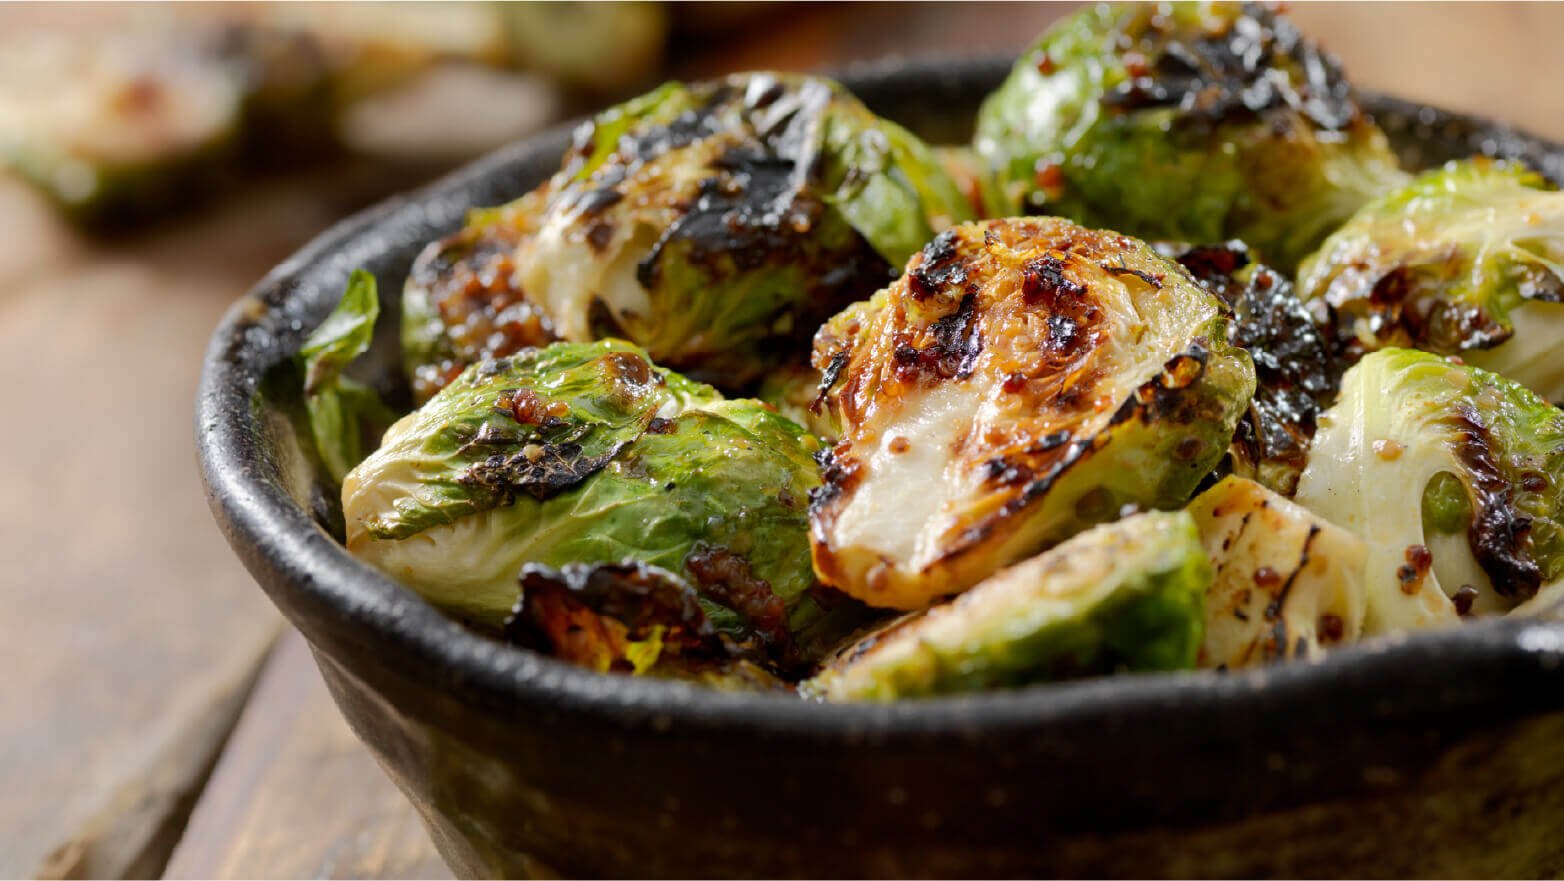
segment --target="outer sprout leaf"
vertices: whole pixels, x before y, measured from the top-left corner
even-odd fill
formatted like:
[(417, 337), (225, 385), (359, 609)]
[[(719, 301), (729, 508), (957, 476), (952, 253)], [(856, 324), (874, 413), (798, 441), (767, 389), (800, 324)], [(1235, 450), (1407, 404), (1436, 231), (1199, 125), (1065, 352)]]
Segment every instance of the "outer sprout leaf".
[(328, 472), (339, 483), (366, 455), (365, 435), (376, 437), (396, 418), (374, 390), (343, 375), (349, 364), (369, 349), (379, 308), (375, 277), (363, 270), (354, 270), (339, 305), (307, 339), (298, 353), (305, 374), (305, 400), (314, 442)]
[(1319, 413), (1331, 402), (1338, 383), (1338, 368), (1329, 346), (1286, 278), (1269, 267), (1251, 262), (1246, 246), (1238, 241), (1220, 245), (1191, 247), (1159, 245), (1159, 251), (1173, 256), (1199, 281), (1216, 294), (1234, 311), (1230, 342), (1250, 352), (1258, 382), (1248, 410), (1240, 420), (1231, 450), (1230, 462), (1233, 473), (1252, 478), (1282, 495), (1291, 496), (1306, 461)]

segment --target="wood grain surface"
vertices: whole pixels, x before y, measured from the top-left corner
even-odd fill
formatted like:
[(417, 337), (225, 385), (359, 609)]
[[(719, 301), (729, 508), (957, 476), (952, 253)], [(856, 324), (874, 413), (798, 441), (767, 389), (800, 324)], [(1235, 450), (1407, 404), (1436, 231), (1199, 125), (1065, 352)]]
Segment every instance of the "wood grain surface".
[(169, 864), (166, 878), (445, 878), (451, 875), (434, 851), (413, 806), (392, 785), (337, 712), (301, 636), (291, 629), (273, 654), (202, 799), (201, 807)]
[[(0, 374), (6, 381), (0, 443), (0, 684), (0, 876), (156, 876), (178, 842), (170, 872), (179, 877), (412, 877), (443, 873), (415, 816), (344, 726), (297, 637), (287, 637), (270, 663), (232, 739), (228, 737), (280, 622), (211, 526), (195, 472), (190, 409), (200, 355), (218, 315), (271, 265), (350, 208), (432, 172), (351, 168), (258, 183), (202, 213), (113, 242), (87, 241), (70, 232), (25, 188), (0, 178)], [(1291, 16), (1343, 59), (1353, 80), (1368, 87), (1504, 119), (1542, 134), (1564, 138), (1564, 60), (1564, 6), (1547, 4), (1297, 4)], [(1069, 4), (786, 5), (737, 33), (682, 36), (671, 58), (674, 72), (689, 76), (746, 68), (824, 69), (887, 55), (923, 58), (1016, 52)], [(57, 7), (0, 7), (0, 29), (21, 18), (60, 18)], [(97, 8), (69, 12), (83, 20), (123, 13)]]
[(191, 410), (201, 354), (220, 313), (265, 271), (316, 231), (390, 186), (407, 185), (429, 174), (369, 175), (366, 168), (265, 183), (180, 222), (110, 243), (76, 237), (22, 186), (0, 177), (0, 377), (7, 379), (0, 439), (0, 535), (4, 539), (0, 582), (0, 781), (0, 877), (157, 876), (280, 623), (220, 537), (205, 504), (196, 470)]

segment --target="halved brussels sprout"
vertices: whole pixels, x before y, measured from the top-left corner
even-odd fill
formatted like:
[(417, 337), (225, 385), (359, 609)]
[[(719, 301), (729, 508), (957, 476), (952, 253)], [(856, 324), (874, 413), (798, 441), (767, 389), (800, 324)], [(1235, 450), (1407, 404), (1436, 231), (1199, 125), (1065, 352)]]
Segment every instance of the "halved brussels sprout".
[(1334, 325), (1341, 349), (1349, 358), (1384, 347), (1410, 347), (1443, 354), (1459, 354), (1468, 363), (1500, 373), (1555, 401), (1564, 399), (1564, 361), (1556, 357), (1557, 342), (1564, 337), (1564, 194), (1524, 166), (1482, 159), (1452, 162), (1363, 207), (1304, 262), (1299, 275), (1300, 294), (1319, 311), (1319, 318)]
[(560, 343), (473, 366), (424, 406), (389, 428), (381, 446), (344, 480), (343, 503), (349, 550), (453, 614), (486, 628), (499, 628), (517, 597), (516, 577), (526, 562), (558, 567), (573, 563), (647, 563), (688, 578), (699, 593), (703, 610), (719, 633), (747, 633), (759, 614), (782, 614), (793, 631), (803, 631), (822, 614), (813, 597), (805, 510), (809, 491), (819, 484), (812, 455), (816, 444), (802, 429), (755, 401), (723, 401), (716, 391), (651, 364), (643, 350), (620, 340), (586, 344)]
[(1064, 215), (1089, 226), (1105, 226), (1143, 237), (1209, 242), (1238, 237), (1258, 249), (1267, 261), (1288, 271), (1364, 201), (1404, 180), (1382, 131), (1361, 111), (1336, 62), (1270, 9), (1259, 5), (1205, 2), (1096, 4), (1053, 26), (1018, 62), (1007, 82), (982, 105), (974, 144), (992, 166), (1013, 210)]
[(1255, 385), (1249, 355), (1229, 344), (1222, 304), (1178, 267), (1135, 239), (1083, 228), (1056, 218), (1023, 218), (962, 225), (936, 237), (895, 284), (826, 326), (815, 363), (825, 362), (843, 437), (825, 460), (825, 484), (810, 507), (815, 565), (823, 580), (872, 605), (911, 610), (967, 588), (1000, 568), (1120, 513), (1126, 506), (1179, 507), (1222, 456)]
[(237, 154), (243, 84), (223, 62), (174, 41), (124, 37), (91, 39), (38, 35), (8, 40), (0, 51), (0, 160), (53, 199), (78, 222), (108, 225), (145, 212), (167, 208), (207, 193)]
[[(804, 344), (821, 320), (886, 283), (900, 264), (936, 232), (970, 216), (970, 207), (927, 147), (904, 129), (876, 117), (838, 86), (821, 78), (774, 74), (744, 74), (689, 86), (673, 83), (603, 113), (579, 129), (561, 170), (545, 187), (500, 214), (479, 214), (454, 242), (427, 251), (409, 282), (409, 303), (428, 304), (409, 325), (409, 375), (426, 374), (431, 352), (459, 363), (506, 352), (509, 341), (470, 336), (462, 320), (478, 311), (465, 299), (501, 298), (507, 305), (486, 308), (489, 314), (523, 311), (551, 336), (578, 342), (614, 335), (644, 346), (657, 362), (733, 389), (750, 382)], [(446, 255), (494, 238), (484, 227), (498, 217), (508, 227), (499, 240), (514, 243), (513, 252), (475, 272), (468, 257)]]
[(1308, 311), (1296, 297), (1291, 282), (1271, 268), (1252, 262), (1245, 245), (1237, 241), (1211, 246), (1158, 245), (1159, 252), (1175, 257), (1196, 279), (1223, 299), (1235, 314), (1229, 338), (1233, 344), (1247, 350), (1254, 362), (1257, 384), (1248, 412), (1240, 420), (1231, 450), (1231, 473), (1254, 479), (1282, 495), (1291, 496), (1306, 461), (1318, 414), (1331, 402), (1338, 382), (1336, 362)]
[(801, 691), (831, 700), (887, 700), (1006, 687), (1102, 673), (1182, 669), (1194, 666), (1201, 638), (1202, 597), (1211, 579), (1211, 567), (1189, 514), (1147, 512), (1093, 528), (1040, 555), (996, 573), (960, 597), (922, 613), (906, 617), (848, 647)]
[(1318, 659), (1327, 648), (1357, 640), (1362, 631), (1365, 603), (1362, 580), (1367, 548), (1360, 539), (1251, 480), (1230, 475), (1195, 498), (1188, 507), (1214, 566), (1214, 579), (1205, 599), (1204, 636), (1200, 654), (1200, 666), (1230, 669), (1294, 659)]
[(1365, 633), (1453, 624), (1461, 614), (1506, 611), (1564, 573), (1564, 412), (1504, 377), (1427, 353), (1402, 349), (1386, 349), (1367, 355), (1345, 375), (1339, 402), (1322, 416), (1309, 462), (1299, 482), (1296, 502), (1362, 538), (1369, 545), (1364, 584), (1368, 601)]

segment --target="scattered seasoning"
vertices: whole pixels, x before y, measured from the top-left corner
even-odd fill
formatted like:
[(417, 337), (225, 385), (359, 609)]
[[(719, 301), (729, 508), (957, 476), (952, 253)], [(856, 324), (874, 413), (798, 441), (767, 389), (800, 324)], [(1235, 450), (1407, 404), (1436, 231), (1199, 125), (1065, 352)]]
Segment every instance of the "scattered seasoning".
[(1480, 592), (1476, 586), (1469, 584), (1463, 584), (1457, 590), (1452, 597), (1455, 608), (1459, 616), (1468, 617), (1471, 613), (1473, 605)]
[(1405, 448), (1404, 444), (1393, 440), (1381, 439), (1373, 442), (1372, 447), (1377, 457), (1385, 461), (1395, 461), (1400, 457)]
[(1261, 566), (1255, 570), (1253, 578), (1257, 586), (1268, 591), (1278, 585), (1282, 582), (1282, 576), (1273, 568), (1269, 566)]
[(1325, 613), (1320, 617), (1318, 625), (1319, 634), (1323, 642), (1332, 643), (1338, 642), (1343, 638), (1345, 631), (1345, 624), (1341, 617), (1332, 613)]
[(1426, 546), (1419, 544), (1408, 545), (1405, 551), (1406, 564), (1398, 567), (1396, 573), (1402, 592), (1408, 595), (1413, 595), (1417, 593), (1431, 567), (1432, 555)]
[(902, 436), (897, 436), (890, 440), (888, 446), (889, 451), (895, 454), (900, 454), (906, 452), (910, 447), (910, 443), (906, 437)]

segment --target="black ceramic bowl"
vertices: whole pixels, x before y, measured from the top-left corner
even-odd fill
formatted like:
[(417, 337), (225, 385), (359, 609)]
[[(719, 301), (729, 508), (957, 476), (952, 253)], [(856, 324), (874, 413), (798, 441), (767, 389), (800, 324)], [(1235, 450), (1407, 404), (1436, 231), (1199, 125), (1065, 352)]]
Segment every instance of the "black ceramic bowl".
[[(1226, 675), (1207, 672), (1122, 677), (888, 706), (831, 706), (778, 696), (725, 694), (667, 681), (597, 675), (473, 635), (345, 552), (325, 527), (335, 507), (299, 440), (295, 399), (268, 376), (331, 309), (353, 267), (375, 272), (390, 316), (411, 260), (424, 243), (457, 227), (469, 206), (497, 204), (527, 191), (554, 169), (568, 134), (562, 128), (500, 152), (425, 189), (346, 220), (276, 269), (221, 322), (208, 351), (196, 412), (201, 461), (214, 514), (249, 570), (308, 640), (341, 711), (421, 812), (448, 863), (461, 875), (1281, 875), (1560, 876), (1564, 865), (1564, 623), (1504, 619), (1341, 651), (1325, 661)], [(936, 139), (962, 140), (979, 100), (1003, 77), (1003, 63), (866, 67), (843, 78), (871, 107)], [(1564, 149), (1479, 120), (1377, 97), (1368, 102), (1413, 166), (1476, 152), (1522, 157), (1556, 178), (1564, 167)], [(395, 391), (395, 328), (382, 328), (369, 378)]]

